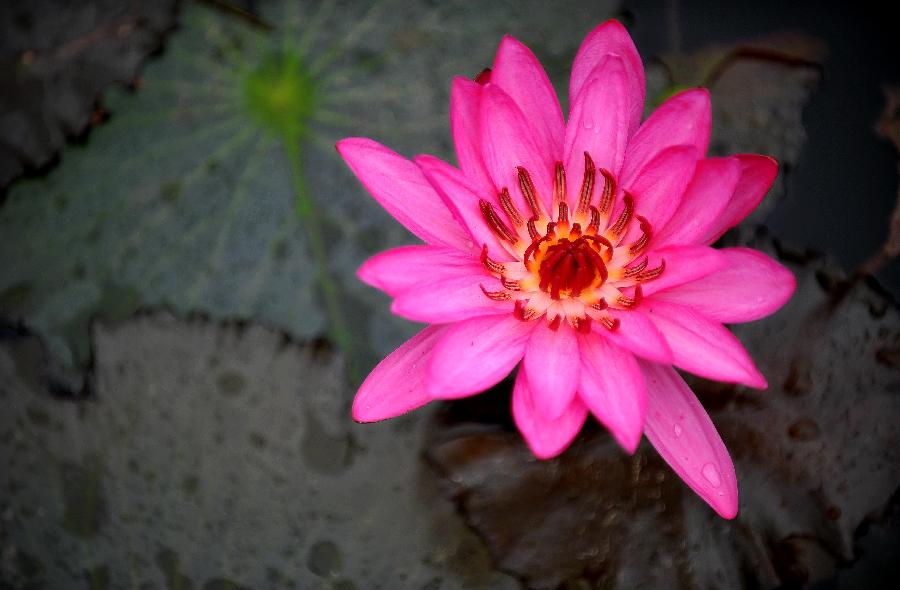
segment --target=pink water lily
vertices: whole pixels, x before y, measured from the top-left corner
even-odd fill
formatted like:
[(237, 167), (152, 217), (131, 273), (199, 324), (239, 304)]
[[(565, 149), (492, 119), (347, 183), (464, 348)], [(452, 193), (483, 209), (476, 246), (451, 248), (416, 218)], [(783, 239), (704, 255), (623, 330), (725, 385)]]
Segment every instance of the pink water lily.
[(706, 158), (711, 122), (710, 97), (705, 89), (691, 89), (672, 96), (642, 123), (645, 72), (627, 30), (610, 20), (592, 31), (581, 45), (572, 68), (569, 90), (571, 108), (567, 123), (548, 77), (530, 50), (510, 36), (502, 40), (493, 65), (475, 80), (453, 80), (450, 117), (459, 169), (427, 154), (409, 160), (368, 138), (347, 138), (336, 148), (375, 199), (425, 244), (397, 248), (374, 256), (359, 269), (359, 278), (393, 296), (393, 313), (429, 325), (376, 366), (357, 392), (352, 417), (362, 423), (398, 416), (434, 400), (467, 397), (491, 388), (519, 365), (512, 394), (512, 417), (533, 453), (543, 459), (556, 456), (569, 446), (591, 413), (628, 453), (634, 452), (643, 433), (681, 478), (725, 519), (735, 517), (739, 504), (733, 463), (709, 416), (673, 366), (703, 377), (763, 389), (767, 383), (741, 344), (723, 324), (754, 320), (774, 312), (788, 300), (796, 285), (790, 272), (764, 254), (745, 248), (711, 249), (710, 244), (752, 212), (777, 176), (777, 162), (761, 155)]

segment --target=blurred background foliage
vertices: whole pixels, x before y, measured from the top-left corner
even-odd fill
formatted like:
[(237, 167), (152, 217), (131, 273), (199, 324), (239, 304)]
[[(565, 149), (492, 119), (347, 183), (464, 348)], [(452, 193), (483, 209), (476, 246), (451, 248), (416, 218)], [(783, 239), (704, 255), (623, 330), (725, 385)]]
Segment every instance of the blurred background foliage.
[[(884, 15), (869, 5), (848, 17), (840, 8), (774, 3), (727, 9), (688, 2), (575, 2), (563, 8), (546, 2), (252, 1), (59, 3), (43, 0), (0, 10), (0, 107), (0, 237), (0, 465), (0, 588), (291, 588), (736, 587), (874, 587), (896, 575), (897, 477), (900, 467), (898, 271), (889, 220), (897, 196), (896, 151), (871, 130), (886, 101), (881, 84), (897, 80)], [(734, 525), (717, 521), (643, 449), (632, 459), (619, 454), (602, 431), (587, 429), (574, 449), (553, 463), (531, 461), (510, 431), (504, 386), (474, 404), (451, 404), (383, 424), (354, 426), (348, 412), (355, 380), (417, 328), (388, 314), (387, 298), (358, 283), (353, 273), (367, 255), (413, 239), (367, 196), (333, 151), (334, 141), (349, 135), (371, 136), (407, 155), (425, 152), (453, 160), (447, 117), (450, 79), (489, 67), (501, 35), (511, 33), (534, 49), (564, 101), (570, 63), (584, 34), (610, 16), (630, 26), (647, 65), (649, 108), (679, 87), (702, 84), (714, 92), (713, 153), (752, 151), (777, 156), (783, 173), (758, 212), (723, 241), (765, 248), (792, 266), (803, 280), (792, 308), (739, 333), (775, 385), (762, 401), (743, 391), (695, 384), (737, 459), (743, 511)], [(896, 99), (881, 117), (880, 134), (897, 142)]]

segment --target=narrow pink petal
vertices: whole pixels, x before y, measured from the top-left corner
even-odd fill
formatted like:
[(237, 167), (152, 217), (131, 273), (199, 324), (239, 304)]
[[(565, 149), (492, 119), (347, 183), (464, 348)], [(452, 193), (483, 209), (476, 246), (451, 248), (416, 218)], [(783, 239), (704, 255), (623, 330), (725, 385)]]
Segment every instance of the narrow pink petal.
[(644, 432), (657, 451), (687, 485), (714, 509), (722, 518), (731, 519), (736, 516), (738, 509), (738, 493), (735, 473), (732, 461), (726, 448), (707, 413), (683, 379), (670, 367), (641, 361), (640, 365), (646, 379), (648, 399), (648, 408)]
[(633, 354), (615, 345), (596, 333), (578, 335), (581, 363), (579, 395), (591, 412), (610, 432), (619, 444), (629, 453), (633, 453), (640, 441), (644, 426), (646, 407), (646, 390), (643, 376)]
[(430, 326), (420, 332), (398, 348), (375, 367), (361, 385), (355, 397), (352, 408), (353, 419), (359, 422), (373, 422), (398, 416), (424, 405), (433, 399), (426, 392), (424, 380), (428, 358), (436, 342), (446, 330), (446, 327)]
[(471, 318), (451, 326), (438, 342), (430, 359), (427, 377), (427, 391), (434, 398), (452, 399), (469, 396), (490, 388), (509, 374), (523, 356), (534, 323), (520, 321), (511, 314)]
[[(584, 152), (588, 153), (598, 169), (607, 169), (617, 176), (622, 166), (629, 135), (629, 114), (627, 73), (623, 60), (616, 56), (607, 56), (596, 69), (574, 100), (565, 134), (564, 160), (570, 195), (576, 199), (584, 171)], [(597, 176), (602, 184), (602, 177)]]
[(460, 170), (481, 190), (494, 193), (493, 183), (481, 155), (481, 137), (480, 116), (483, 86), (467, 78), (457, 77), (452, 82), (450, 106), (450, 124)]
[(546, 73), (532, 52), (523, 44), (511, 36), (505, 36), (501, 42), (496, 55), (491, 75), (491, 82), (497, 84), (513, 99), (532, 126), (539, 149), (548, 154), (554, 161), (561, 158), (565, 125), (562, 112), (554, 89)]
[(487, 245), (492, 258), (498, 261), (510, 260), (511, 256), (485, 222), (479, 203), (482, 198), (491, 202), (495, 201), (495, 194), (481, 192), (477, 186), (459, 170), (437, 158), (429, 155), (420, 155), (414, 159), (439, 195), (454, 214), (459, 223), (469, 231), (476, 250), (480, 250), (481, 246)]
[(642, 283), (643, 296), (649, 296), (661, 291), (696, 280), (723, 269), (728, 265), (728, 260), (717, 250), (707, 246), (687, 245), (680, 245), (654, 249), (648, 254), (649, 266), (653, 268), (665, 261), (665, 269), (659, 277), (651, 281)]
[[(664, 227), (675, 213), (681, 203), (684, 192), (694, 174), (698, 155), (694, 146), (672, 146), (662, 150), (647, 163), (632, 183), (622, 186), (634, 197), (635, 213), (646, 218), (654, 229)], [(641, 231), (638, 223), (632, 223), (625, 237), (625, 243), (630, 243), (640, 236)]]
[(757, 207), (770, 188), (777, 175), (778, 165), (775, 160), (767, 156), (748, 154), (740, 154), (735, 156), (741, 163), (741, 173), (732, 197), (716, 221), (708, 227), (699, 241), (706, 243), (713, 243), (725, 232), (739, 223)]
[(372, 256), (358, 269), (357, 276), (365, 283), (394, 296), (412, 287), (427, 285), (432, 281), (458, 276), (462, 274), (473, 275), (484, 270), (480, 260), (472, 255), (447, 247), (421, 245), (414, 245), (395, 248)]
[(392, 313), (413, 321), (438, 324), (456, 322), (473, 317), (506, 313), (513, 314), (514, 305), (512, 301), (495, 301), (487, 297), (482, 290), (482, 285), (488, 290), (499, 290), (500, 284), (495, 278), (487, 274), (483, 268), (479, 268), (474, 273), (462, 268), (455, 274), (443, 270), (439, 278), (431, 277), (421, 277), (421, 283), (405, 290), (397, 295), (391, 306)]
[(578, 344), (574, 330), (565, 322), (556, 330), (551, 330), (547, 322), (540, 319), (532, 332), (525, 353), (522, 366), (527, 377), (535, 409), (550, 419), (558, 418), (569, 406), (575, 394), (579, 378), (579, 364)]
[(706, 243), (703, 237), (708, 228), (717, 223), (730, 200), (740, 177), (741, 169), (740, 161), (734, 157), (710, 158), (699, 161), (694, 174), (675, 213), (664, 226), (654, 225), (653, 246), (657, 248), (668, 245)]
[(673, 365), (700, 376), (720, 381), (739, 383), (759, 389), (767, 388), (766, 380), (758, 370), (747, 352), (734, 335), (720, 323), (709, 319), (689, 307), (650, 298), (644, 301), (642, 307), (647, 309), (647, 314), (665, 337), (673, 353)]
[(574, 102), (584, 86), (593, 75), (594, 70), (611, 54), (621, 58), (626, 69), (626, 80), (628, 84), (626, 91), (626, 100), (629, 116), (629, 135), (633, 134), (640, 124), (645, 94), (645, 86), (644, 71), (640, 57), (628, 32), (618, 21), (609, 20), (595, 28), (582, 42), (574, 61), (570, 78), (569, 95), (570, 104)]
[(717, 251), (728, 261), (724, 268), (705, 277), (655, 294), (654, 299), (687, 306), (715, 321), (726, 323), (748, 322), (772, 314), (788, 301), (796, 288), (796, 280), (789, 270), (763, 253), (748, 248), (728, 248)]
[(656, 362), (665, 363), (671, 363), (673, 358), (671, 350), (663, 335), (656, 326), (643, 312), (639, 310), (625, 311), (610, 310), (610, 315), (619, 321), (619, 326), (614, 330), (608, 330), (595, 322), (593, 326), (593, 330), (617, 346), (621, 347), (642, 358)]
[(482, 157), (496, 189), (508, 188), (514, 201), (527, 218), (531, 214), (519, 189), (517, 167), (524, 167), (529, 173), (539, 194), (545, 205), (549, 205), (552, 199), (551, 182), (554, 172), (555, 161), (551, 154), (542, 152), (531, 129), (531, 125), (510, 96), (494, 83), (488, 83), (483, 88), (483, 93), (480, 124), (482, 136)]
[(664, 149), (675, 145), (689, 145), (694, 147), (698, 158), (704, 157), (708, 146), (711, 124), (711, 108), (708, 90), (698, 88), (683, 91), (669, 98), (652, 113), (629, 141), (619, 185), (626, 187), (631, 186), (649, 161)]
[(432, 245), (444, 245), (467, 250), (471, 241), (416, 165), (395, 152), (368, 138), (347, 138), (338, 142), (336, 146), (338, 151), (367, 190), (392, 216), (419, 238)]
[(586, 419), (587, 409), (580, 399), (574, 397), (568, 406), (558, 417), (552, 418), (538, 408), (524, 372), (520, 371), (516, 378), (512, 398), (512, 414), (516, 424), (533, 454), (540, 459), (549, 459), (558, 455), (568, 447), (580, 431)]

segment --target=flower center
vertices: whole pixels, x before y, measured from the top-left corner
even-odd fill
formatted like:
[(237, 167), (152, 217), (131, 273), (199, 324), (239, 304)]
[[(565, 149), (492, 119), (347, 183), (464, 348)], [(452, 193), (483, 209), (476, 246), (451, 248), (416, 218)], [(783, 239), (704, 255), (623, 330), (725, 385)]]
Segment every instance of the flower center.
[(564, 297), (577, 297), (587, 289), (601, 286), (608, 276), (605, 262), (593, 241), (581, 236), (573, 240), (561, 238), (547, 248), (539, 264), (538, 273), (540, 279), (539, 288), (549, 294), (553, 300), (558, 300)]
[[(499, 192), (498, 201), (506, 222), (489, 201), (481, 200), (480, 205), (485, 222), (515, 260), (501, 263), (488, 258), (486, 244), (482, 251), (482, 262), (488, 272), (500, 280), (502, 290), (491, 291), (482, 286), (485, 296), (498, 301), (515, 300), (515, 314), (525, 322), (545, 315), (552, 328), (558, 328), (561, 318), (566, 318), (573, 327), (585, 331), (594, 319), (612, 331), (619, 323), (610, 311), (632, 309), (641, 302), (641, 283), (657, 278), (664, 271), (664, 260), (656, 268), (648, 269), (649, 259), (642, 255), (650, 241), (652, 228), (647, 220), (634, 214), (634, 199), (624, 190), (621, 212), (613, 219), (616, 184), (611, 172), (601, 169), (604, 185), (598, 204), (592, 204), (597, 169), (589, 155), (585, 153), (584, 176), (574, 211), (570, 214), (563, 163), (556, 164), (553, 188), (553, 210), (558, 213), (555, 220), (547, 213), (527, 170), (518, 167), (519, 190), (530, 215), (524, 216), (505, 187)], [(638, 226), (631, 232), (633, 219), (638, 219)]]

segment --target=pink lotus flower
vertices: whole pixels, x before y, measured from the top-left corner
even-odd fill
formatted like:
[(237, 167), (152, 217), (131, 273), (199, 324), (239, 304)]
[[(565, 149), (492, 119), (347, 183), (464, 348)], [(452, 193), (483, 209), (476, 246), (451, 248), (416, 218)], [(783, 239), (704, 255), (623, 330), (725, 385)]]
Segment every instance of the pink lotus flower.
[(511, 399), (514, 421), (537, 458), (554, 458), (570, 444), (591, 412), (631, 454), (644, 434), (680, 477), (724, 518), (735, 517), (738, 506), (736, 479), (730, 456), (702, 405), (672, 366), (711, 379), (765, 389), (766, 382), (741, 344), (722, 324), (754, 320), (772, 313), (788, 300), (796, 285), (791, 273), (762, 253), (744, 248), (712, 249), (709, 245), (758, 206), (777, 174), (777, 162), (759, 154), (706, 158), (711, 122), (710, 99), (706, 89), (690, 89), (671, 97), (642, 123), (644, 76), (641, 60), (625, 28), (610, 20), (586, 36), (575, 59), (569, 86), (571, 109), (567, 124), (548, 77), (530, 50), (510, 36), (502, 39), (493, 67), (473, 81), (459, 77), (453, 81), (450, 120), (460, 168), (423, 154), (410, 161), (368, 138), (347, 138), (336, 147), (374, 199), (426, 244), (397, 248), (374, 256), (359, 269), (359, 278), (393, 296), (393, 313), (429, 325), (381, 362), (361, 385), (353, 405), (353, 419), (364, 423), (398, 416), (434, 400), (467, 397), (493, 387), (520, 363)]

